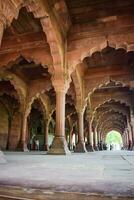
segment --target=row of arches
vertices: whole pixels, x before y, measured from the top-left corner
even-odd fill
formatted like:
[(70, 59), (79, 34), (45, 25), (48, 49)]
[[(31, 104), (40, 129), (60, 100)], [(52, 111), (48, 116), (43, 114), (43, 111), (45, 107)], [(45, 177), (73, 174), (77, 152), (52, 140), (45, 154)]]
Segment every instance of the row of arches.
[[(49, 146), (51, 146), (53, 139), (55, 135), (56, 125), (56, 112), (54, 107), (49, 110), (48, 103), (48, 97), (45, 93), (34, 97), (27, 106), (28, 109), (25, 116), (25, 121), (23, 123), (23, 114), (21, 111), (19, 100), (17, 93), (9, 81), (4, 80), (0, 82), (1, 90), (1, 110), (4, 114), (0, 113), (4, 121), (1, 120), (3, 130), (7, 134), (2, 136), (1, 132), (1, 148), (4, 150), (16, 150), (18, 149), (25, 150), (29, 149), (32, 150), (36, 149), (33, 143), (35, 141), (33, 140), (31, 145), (31, 139), (35, 139), (39, 138), (40, 144), (40, 150), (49, 150)], [(66, 96), (66, 103), (65, 126), (65, 131), (66, 141), (68, 142), (68, 146), (70, 150), (82, 151), (86, 152), (84, 141), (86, 144), (90, 151), (89, 145), (92, 149), (99, 149), (97, 147), (100, 141), (105, 141), (106, 133), (114, 128), (116, 130), (122, 134), (122, 137), (124, 137), (125, 131), (132, 126), (131, 121), (131, 110), (130, 106), (116, 99), (112, 99), (104, 100), (100, 105), (100, 102), (93, 112), (88, 112), (88, 110), (92, 108), (88, 105), (86, 109), (83, 113), (83, 119), (78, 116), (82, 113), (78, 113), (73, 104), (73, 102), (70, 106), (69, 96)], [(129, 134), (128, 142), (126, 148), (133, 148), (132, 140), (133, 134), (131, 129), (131, 138)], [(80, 134), (79, 129), (80, 124), (78, 123), (83, 123), (83, 139)], [(23, 138), (26, 143), (23, 147), (20, 144), (20, 143)], [(83, 145), (79, 147), (76, 147), (80, 140)], [(25, 122), (25, 136), (24, 134), (23, 124)], [(131, 145), (129, 142), (131, 139)], [(93, 113), (92, 117), (91, 113)]]
[[(86, 148), (89, 150), (98, 149), (98, 145), (103, 139), (108, 131), (115, 129), (121, 132), (125, 148), (133, 149), (133, 75), (134, 55), (132, 46), (127, 43), (127, 50), (119, 39), (102, 37), (99, 41), (96, 37), (92, 42), (89, 38), (83, 41), (79, 40), (70, 41), (66, 31), (69, 30), (68, 23), (64, 23), (59, 27), (56, 16), (63, 14), (60, 9), (56, 10), (57, 7), (66, 8), (64, 1), (58, 1), (56, 7), (53, 2), (51, 6), (47, 0), (45, 4), (43, 1), (27, 1), (27, 3), (20, 1), (15, 4), (20, 13), (16, 10), (16, 15), (11, 15), (11, 21), (9, 21), (9, 26), (1, 36), (3, 35), (2, 45), (0, 51), (0, 75), (1, 97), (2, 99), (1, 108), (4, 103), (4, 109), (3, 113), (7, 113), (5, 119), (5, 127), (4, 132), (1, 137), (1, 149), (21, 149), (19, 150), (36, 149), (30, 140), (35, 138), (35, 140), (40, 139), (40, 149), (49, 150), (48, 133), (52, 132), (54, 137), (49, 154), (69, 154), (68, 145), (71, 151), (73, 145), (76, 152), (86, 152)], [(16, 126), (16, 130), (11, 131), (14, 123), (16, 123), (15, 114), (19, 121)], [(8, 6), (4, 1), (1, 6), (2, 10)], [(14, 108), (14, 104), (18, 107), (10, 115), (10, 110)], [(129, 41), (126, 35), (122, 42)], [(22, 16), (27, 16), (27, 20), (23, 21)], [(62, 12), (67, 14), (63, 19), (67, 20), (68, 13)], [(21, 29), (18, 28), (17, 22), (21, 25)], [(11, 145), (13, 139), (16, 143)], [(17, 35), (11, 35), (17, 31)], [(17, 20), (12, 21), (15, 16)], [(50, 11), (53, 5), (53, 12)], [(29, 33), (29, 26), (32, 28)], [(12, 98), (14, 103), (11, 106)], [(57, 15), (53, 14), (57, 11)], [(5, 142), (2, 147), (3, 141)], [(4, 10), (4, 13), (8, 12)]]

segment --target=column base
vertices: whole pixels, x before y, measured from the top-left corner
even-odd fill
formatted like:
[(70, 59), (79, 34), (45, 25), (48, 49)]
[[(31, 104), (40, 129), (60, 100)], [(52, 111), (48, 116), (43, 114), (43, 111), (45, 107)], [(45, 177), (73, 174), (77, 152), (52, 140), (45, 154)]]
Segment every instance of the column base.
[(0, 151), (0, 164), (2, 164), (7, 162), (5, 157), (2, 151)]
[(99, 150), (98, 146), (94, 146), (94, 150), (96, 151), (100, 151)]
[(71, 153), (68, 148), (67, 143), (64, 137), (56, 137), (58, 136), (54, 137), (54, 139), (52, 143), (52, 145), (47, 154), (50, 155), (70, 155)]
[(44, 146), (44, 151), (48, 151), (49, 150), (49, 146), (50, 145), (46, 144)]
[(90, 152), (94, 152), (94, 149), (92, 145), (88, 144), (86, 147), (87, 151)]
[(29, 152), (28, 148), (26, 143), (22, 141), (20, 141), (17, 148), (18, 151)]
[(76, 147), (74, 151), (74, 152), (79, 153), (86, 153), (87, 151), (85, 145), (85, 143), (83, 142), (78, 142), (76, 145)]

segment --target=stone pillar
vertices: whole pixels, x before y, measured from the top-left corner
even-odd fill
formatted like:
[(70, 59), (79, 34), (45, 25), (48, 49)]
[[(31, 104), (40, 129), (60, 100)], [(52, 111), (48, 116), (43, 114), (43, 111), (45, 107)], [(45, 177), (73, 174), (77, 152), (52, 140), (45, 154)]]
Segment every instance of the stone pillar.
[(94, 149), (95, 151), (99, 151), (98, 146), (98, 135), (96, 129), (94, 133), (95, 140)]
[(131, 125), (130, 123), (132, 134), (132, 150), (134, 150), (134, 115), (132, 113), (131, 115)]
[(132, 151), (134, 147), (134, 128), (132, 124), (133, 123), (130, 123), (130, 127), (132, 136)]
[(69, 135), (69, 149), (72, 150), (73, 150), (72, 143), (72, 138), (73, 128), (71, 128)]
[(127, 134), (126, 129), (124, 133), (125, 143), (125, 148), (127, 151)]
[(126, 148), (128, 151), (129, 147), (129, 141), (128, 130), (126, 128)]
[(86, 132), (86, 136), (87, 140), (85, 144), (86, 148), (87, 152), (88, 150), (88, 148), (90, 144), (89, 135), (89, 127)]
[(20, 141), (18, 145), (18, 149), (17, 147), (18, 150), (26, 152), (29, 151), (27, 147), (27, 117), (24, 115), (22, 115), (21, 118), (21, 132)]
[(122, 137), (123, 143), (123, 149), (125, 149), (126, 145), (126, 139), (125, 132), (124, 132)]
[(128, 122), (128, 130), (129, 144), (129, 150), (132, 150), (132, 145), (133, 147), (132, 141), (133, 143), (132, 138), (132, 132), (130, 124)]
[(47, 151), (49, 150), (48, 138), (49, 130), (49, 122), (47, 119), (45, 125), (44, 138), (44, 150)]
[(65, 91), (61, 89), (62, 90), (56, 90), (56, 131), (54, 139), (52, 143), (52, 147), (51, 148), (48, 152), (48, 154), (63, 155), (70, 154), (70, 152), (68, 148), (67, 143), (65, 139)]
[(87, 152), (85, 147), (84, 138), (84, 131), (83, 124), (84, 126), (83, 115), (83, 111), (79, 111), (78, 114), (78, 143), (76, 145), (75, 152), (78, 152), (83, 153)]
[(78, 143), (78, 134), (75, 133), (75, 146), (76, 148), (76, 144)]
[[(0, 14), (0, 47), (1, 45), (2, 39), (5, 26), (6, 26), (6, 19), (4, 15), (2, 14)], [(3, 153), (0, 149), (0, 163), (5, 163), (6, 161)]]
[(91, 122), (89, 122), (89, 141), (88, 150), (89, 152), (93, 152), (94, 150), (93, 145), (94, 147), (93, 143), (94, 145), (93, 138), (93, 133), (92, 129)]
[(101, 134), (99, 130), (98, 132), (98, 146), (99, 150), (103, 150), (102, 145), (101, 138)]
[(4, 15), (2, 14), (0, 14), (0, 47), (1, 45), (1, 44), (3, 36), (4, 30), (6, 26), (6, 19)]

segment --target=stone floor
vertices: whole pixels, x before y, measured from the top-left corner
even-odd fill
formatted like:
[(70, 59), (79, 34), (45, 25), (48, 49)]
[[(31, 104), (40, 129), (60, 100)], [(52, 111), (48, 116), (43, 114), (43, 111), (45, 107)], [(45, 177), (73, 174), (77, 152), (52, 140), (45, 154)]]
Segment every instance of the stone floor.
[(55, 192), (76, 193), (91, 195), (96, 194), (116, 196), (121, 196), (134, 197), (134, 151), (104, 151), (102, 152), (95, 152), (83, 154), (74, 153), (68, 156), (55, 156), (45, 155), (44, 152), (15, 153), (11, 152), (5, 152), (5, 156), (8, 162), (0, 165), (0, 196), (3, 190), (2, 188), (8, 186), (14, 186), (21, 187), (29, 193), (31, 190), (31, 188), (38, 189), (42, 189), (50, 192), (57, 191)]

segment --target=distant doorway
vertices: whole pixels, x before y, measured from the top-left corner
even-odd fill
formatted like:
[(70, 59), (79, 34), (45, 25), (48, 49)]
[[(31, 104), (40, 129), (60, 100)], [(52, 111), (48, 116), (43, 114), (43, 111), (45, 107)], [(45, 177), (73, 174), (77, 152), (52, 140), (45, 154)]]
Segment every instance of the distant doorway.
[(110, 131), (106, 136), (106, 140), (107, 150), (121, 150), (123, 146), (123, 143), (122, 138), (120, 133), (114, 130)]

